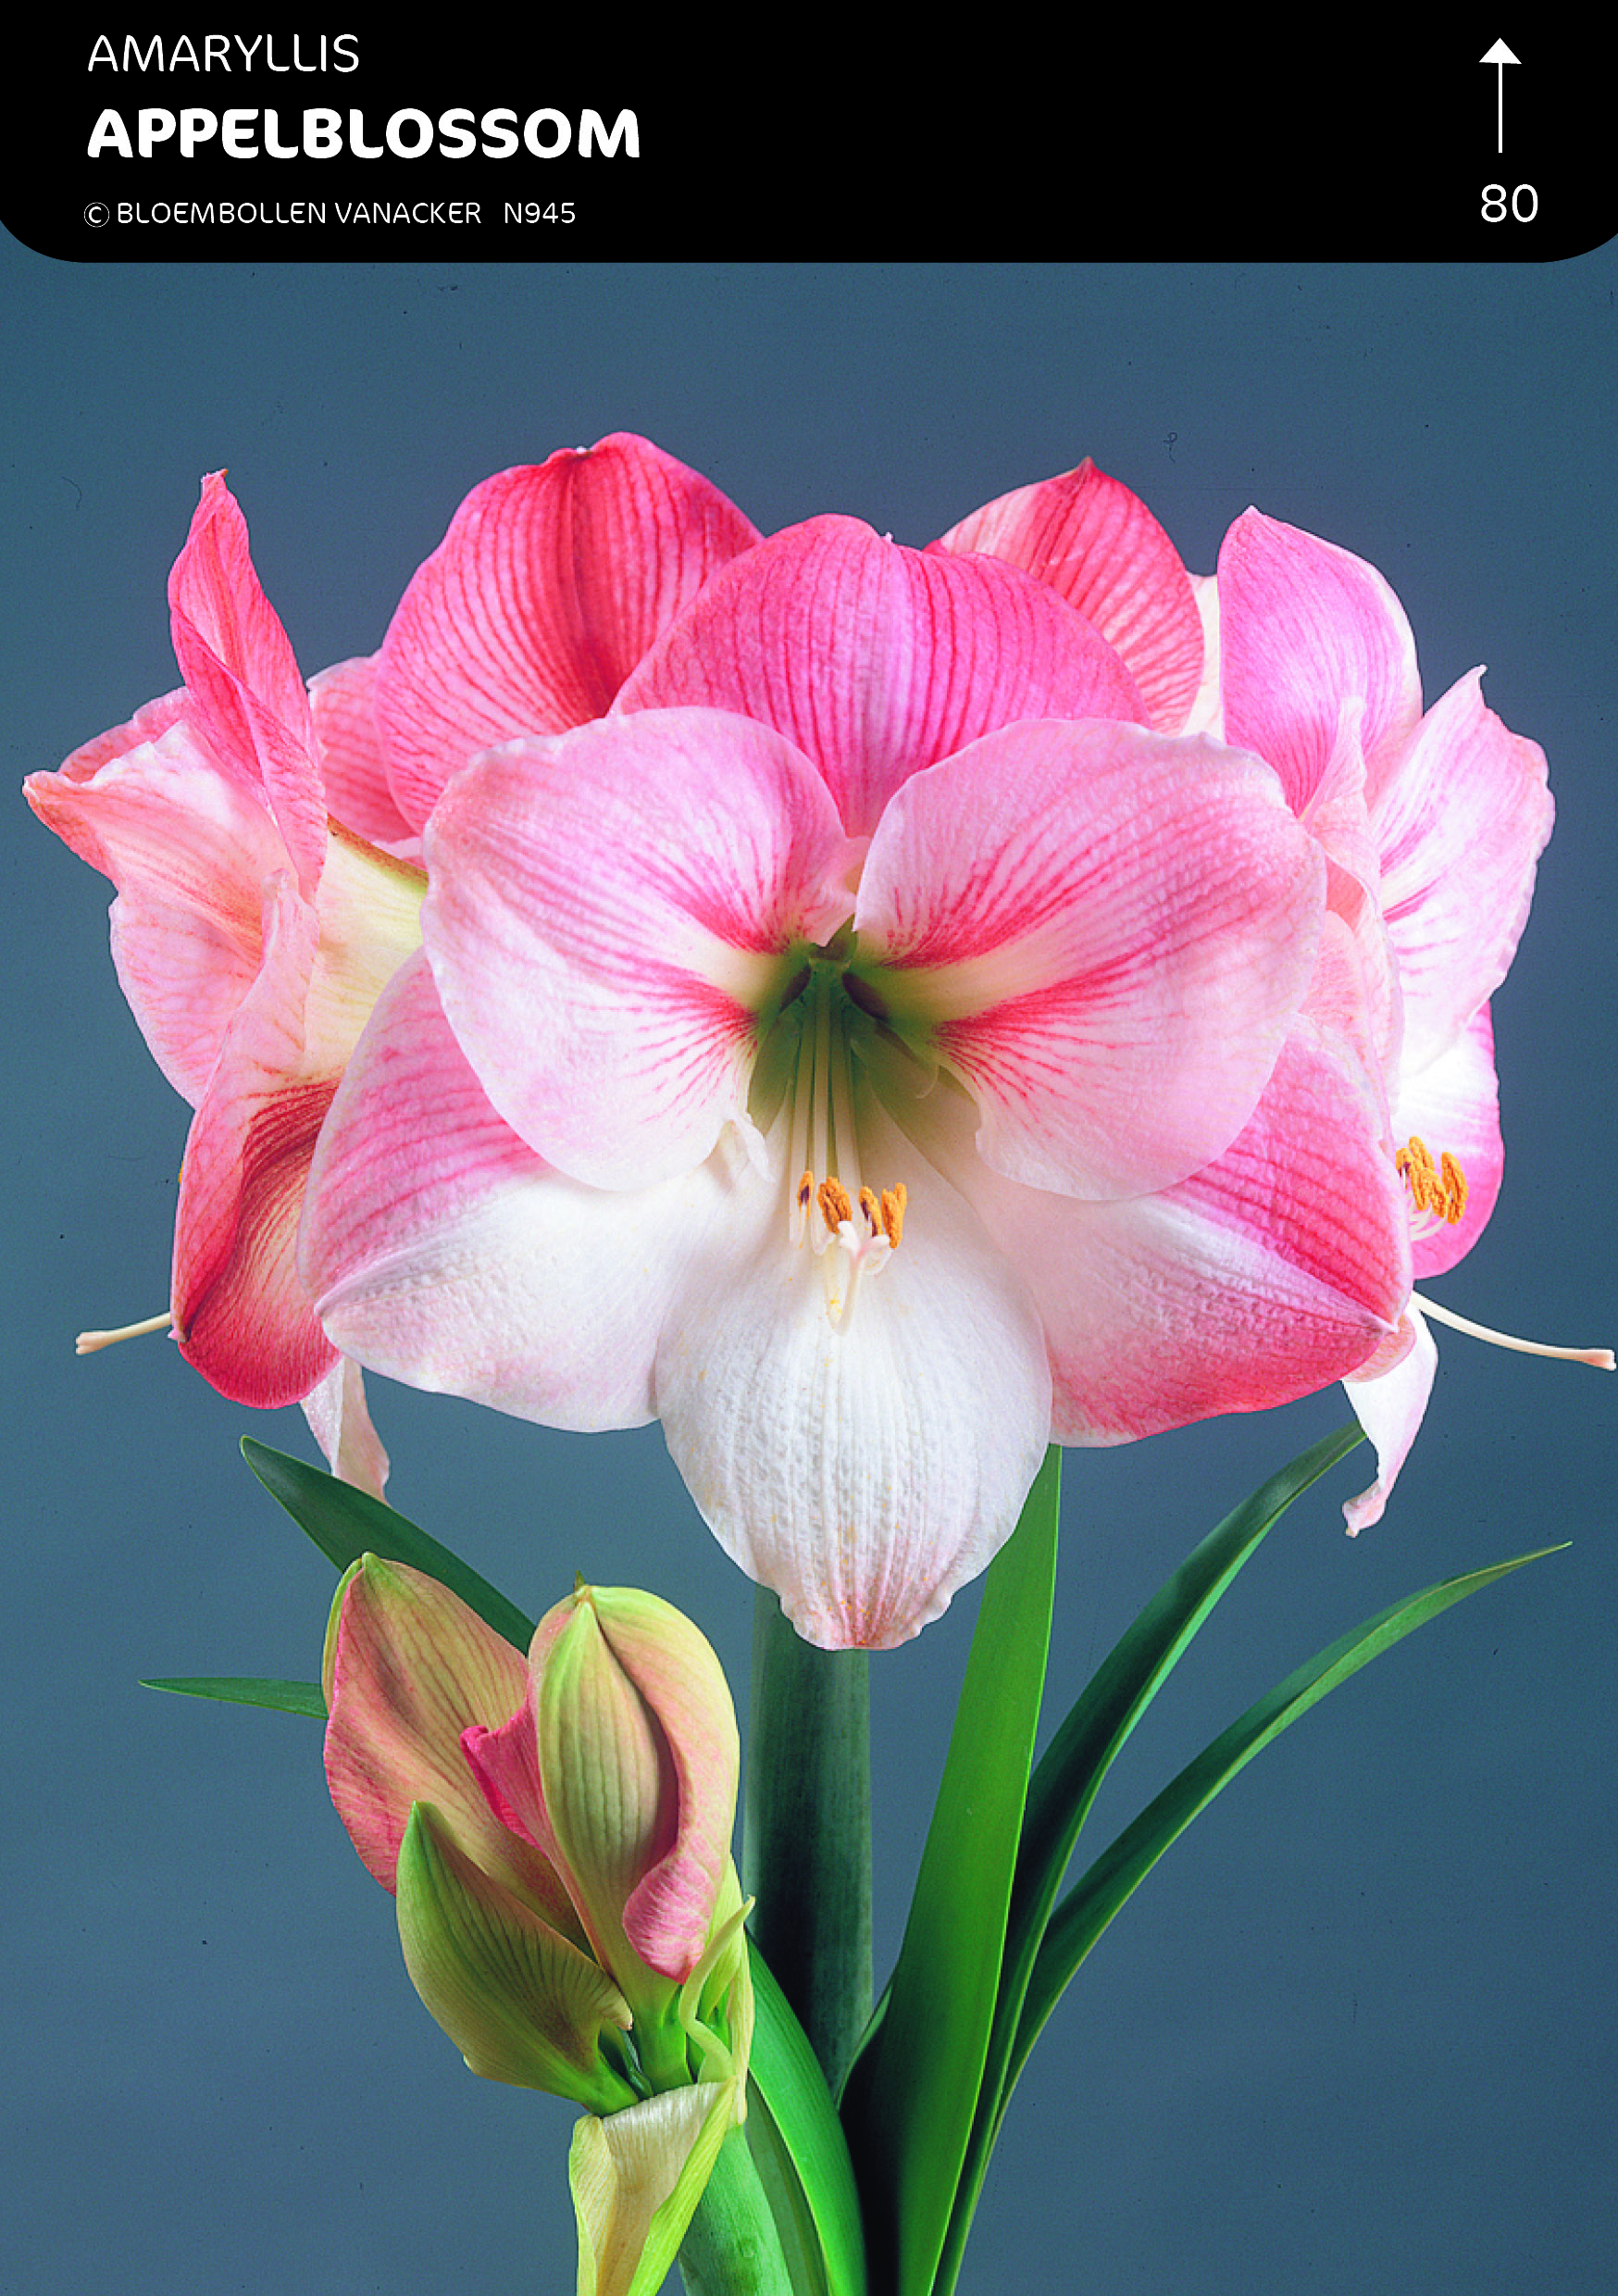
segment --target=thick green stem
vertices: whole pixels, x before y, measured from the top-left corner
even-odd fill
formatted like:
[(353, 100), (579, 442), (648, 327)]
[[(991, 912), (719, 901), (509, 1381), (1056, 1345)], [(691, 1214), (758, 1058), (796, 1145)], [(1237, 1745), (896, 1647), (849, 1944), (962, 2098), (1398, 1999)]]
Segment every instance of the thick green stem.
[(680, 2248), (679, 2265), (689, 2296), (794, 2296), (774, 2218), (742, 2128), (731, 2128), (721, 2146), (715, 2167)]
[(773, 1593), (760, 1587), (755, 1603), (743, 1843), (743, 1887), (758, 1902), (750, 1925), (761, 1953), (798, 2016), (835, 2096), (871, 2013), (872, 1983), (868, 1663), (865, 1652), (825, 1652), (798, 1638)]

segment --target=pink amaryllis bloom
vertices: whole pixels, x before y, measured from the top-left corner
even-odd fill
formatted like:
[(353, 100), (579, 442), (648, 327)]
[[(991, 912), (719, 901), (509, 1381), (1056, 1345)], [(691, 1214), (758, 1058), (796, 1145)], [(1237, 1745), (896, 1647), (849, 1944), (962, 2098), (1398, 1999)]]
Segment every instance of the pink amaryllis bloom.
[[(1221, 548), (1211, 620), (1220, 723), (1226, 738), (1274, 765), (1294, 812), (1318, 839), (1328, 859), (1328, 954), (1311, 1003), (1358, 1000), (1388, 1100), (1390, 1152), (1407, 1192), (1414, 1279), (1444, 1274), (1471, 1249), (1495, 1208), (1503, 1165), (1489, 999), (1507, 973), (1528, 912), (1537, 859), (1551, 831), (1552, 809), (1542, 750), (1510, 730), (1481, 699), (1481, 668), (1467, 673), (1424, 714), (1413, 638), (1400, 603), (1380, 573), (1350, 553), (1251, 510), (1234, 523)], [(1391, 1346), (1348, 1382), (1352, 1405), (1378, 1449), (1377, 1480), (1344, 1509), (1351, 1532), (1377, 1520), (1425, 1411), (1437, 1361), (1426, 1316), (1480, 1329), (1413, 1292)], [(1610, 1350), (1535, 1350), (1611, 1366)]]
[(320, 1329), (295, 1270), (294, 1238), (309, 1154), (342, 1066), (388, 977), (417, 942), (422, 871), (367, 843), (327, 815), (312, 709), (291, 644), (252, 568), (245, 522), (220, 473), (209, 478), (169, 581), (170, 623), (183, 685), (74, 754), (56, 773), (30, 776), (25, 791), (37, 815), (119, 888), (112, 911), (113, 954), (121, 984), (159, 1066), (195, 1110), (182, 1167), (171, 1284), (172, 1322), (183, 1354), (227, 1395), (266, 1407), (303, 1399), (330, 1457), (356, 1481), (380, 1489), (386, 1464), (367, 1416), (358, 1379)]
[(376, 1489), (385, 1469), (354, 1372), (321, 1329), (296, 1270), (294, 1242), (310, 1156), (333, 1091), (382, 986), (418, 941), (419, 830), (441, 788), (471, 754), (514, 730), (553, 731), (600, 713), (651, 643), (716, 566), (757, 539), (752, 526), (706, 481), (643, 441), (624, 436), (495, 476), (474, 490), (406, 592), (379, 655), (337, 665), (305, 687), (291, 645), (253, 570), (244, 521), (220, 474), (210, 478), (169, 583), (172, 633), (184, 685), (25, 786), (40, 817), (119, 887), (111, 920), (118, 976), (159, 1065), (194, 1107), (175, 1233), (171, 1316), (182, 1353), (223, 1393), (263, 1408), (301, 1400), (334, 1464)]
[(427, 825), (424, 950), (395, 977), (354, 1058), (323, 1134), (304, 1224), (304, 1273), (332, 1338), (367, 1366), (558, 1426), (587, 1429), (658, 1419), (698, 1505), (727, 1548), (820, 1644), (888, 1646), (915, 1632), (1009, 1534), (1047, 1441), (1110, 1441), (1304, 1391), (1352, 1369), (1388, 1341), (1408, 1288), (1408, 1233), (1372, 1079), (1350, 1033), (1299, 1011), (1316, 963), (1326, 866), (1266, 766), (1207, 738), (1161, 734), (1124, 655), (1073, 605), (993, 558), (903, 550), (849, 518), (820, 518), (774, 538), (719, 571), (626, 682), (608, 718), (556, 738), (501, 744), (456, 776)]

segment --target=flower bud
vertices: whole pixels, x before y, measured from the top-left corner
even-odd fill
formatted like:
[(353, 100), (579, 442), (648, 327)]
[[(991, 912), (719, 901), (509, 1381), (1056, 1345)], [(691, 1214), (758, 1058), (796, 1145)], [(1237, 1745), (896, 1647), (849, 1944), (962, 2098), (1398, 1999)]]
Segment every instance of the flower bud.
[(617, 2117), (648, 2093), (728, 2085), (734, 2121), (741, 2119), (753, 2007), (741, 1892), (728, 1848), (739, 1779), (739, 1741), (729, 1693), (714, 1652), (672, 1606), (635, 1590), (579, 1588), (542, 1620), (525, 1660), (451, 1591), (422, 1572), (367, 1554), (342, 1580), (327, 1635), (327, 1770), (333, 1802), (369, 1871), (396, 1895), (404, 1961), (421, 1999), (480, 2076), (568, 2095), (599, 2115)]
[(710, 1948), (725, 1892), (740, 1767), (739, 1739), (729, 1693), (716, 1655), (701, 1633), (671, 1605), (640, 1591), (582, 1587), (542, 1619), (529, 1649), (530, 1698), (541, 1793), (554, 1854), (602, 1965), (610, 1971), (636, 2013), (637, 2044), (653, 2087), (675, 2086), (674, 2065), (685, 2058), (678, 1997)]

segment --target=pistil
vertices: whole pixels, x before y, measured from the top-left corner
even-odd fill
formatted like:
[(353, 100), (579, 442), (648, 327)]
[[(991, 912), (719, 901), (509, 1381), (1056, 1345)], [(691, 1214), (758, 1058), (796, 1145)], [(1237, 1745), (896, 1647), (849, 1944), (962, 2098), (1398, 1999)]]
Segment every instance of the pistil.
[(788, 1170), (797, 1175), (789, 1204), (789, 1234), (794, 1249), (806, 1242), (818, 1258), (835, 1244), (838, 1258), (826, 1268), (827, 1309), (835, 1329), (846, 1332), (862, 1277), (879, 1270), (901, 1241), (907, 1193), (902, 1184), (877, 1192), (863, 1179), (854, 1110), (854, 1088), (844, 1023), (846, 1003), (840, 968), (825, 961), (815, 965), (803, 993), (793, 1073)]
[(1530, 1341), (1476, 1323), (1418, 1293), (1412, 1293), (1412, 1302), (1422, 1313), (1472, 1337), (1510, 1350), (1562, 1360), (1577, 1362), (1612, 1372), (1618, 1365), (1612, 1350), (1606, 1348), (1574, 1348)]
[(110, 1329), (83, 1331), (76, 1336), (75, 1354), (81, 1355), (95, 1352), (126, 1340), (139, 1337), (168, 1329), (173, 1322), (172, 1312), (167, 1311), (124, 1327)]

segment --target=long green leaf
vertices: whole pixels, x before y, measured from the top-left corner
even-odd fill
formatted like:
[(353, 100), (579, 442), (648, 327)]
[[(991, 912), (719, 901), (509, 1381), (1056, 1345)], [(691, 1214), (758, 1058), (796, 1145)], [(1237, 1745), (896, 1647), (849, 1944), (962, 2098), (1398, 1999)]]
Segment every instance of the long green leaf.
[(498, 1633), (526, 1653), (533, 1633), (533, 1623), (492, 1585), (449, 1550), (382, 1502), (335, 1477), (248, 1438), (242, 1439), (242, 1454), (260, 1481), (341, 1573), (366, 1552), (419, 1569), (445, 1585)]
[(858, 2194), (846, 2140), (811, 2043), (763, 1959), (754, 1949), (751, 1953), (756, 2016), (750, 2064), (751, 2077), (789, 2159), (806, 2204), (828, 2296), (865, 2296), (866, 2273)]
[(1290, 1504), (1363, 1440), (1357, 1425), (1323, 1439), (1263, 1485), (1199, 1544), (1147, 1604), (1081, 1692), (1033, 1772), (1008, 1924), (1004, 1961), (984, 2079), (937, 2284), (940, 2296), (953, 2289), (966, 2237), (1001, 2122), (1024, 2003), (1052, 1906), (1079, 1831), (1108, 1768), (1196, 1634), (1273, 1525)]
[(1049, 1925), (1027, 1991), (1007, 2083), (1008, 2090), (1063, 1990), (1108, 1924), (1162, 1855), (1191, 1821), (1257, 1753), (1327, 1693), (1388, 1648), (1464, 1597), (1549, 1554), (1564, 1550), (1566, 1541), (1448, 1579), (1395, 1603), (1371, 1621), (1341, 1637), (1251, 1706), (1176, 1777), (1097, 1860), (1064, 1901)]
[(881, 2017), (846, 2085), (841, 2109), (861, 2181), (875, 2277), (898, 2296), (925, 2296), (933, 2286), (974, 2119), (989, 2040), (1049, 1641), (1060, 1492), (1060, 1451), (1050, 1448), (1017, 1527), (987, 1575), (972, 1650), (906, 1930)]
[(254, 1678), (180, 1678), (144, 1679), (140, 1686), (205, 1699), (257, 1706), (300, 1715), (325, 1721), (328, 1713), (322, 1691), (317, 1683)]

